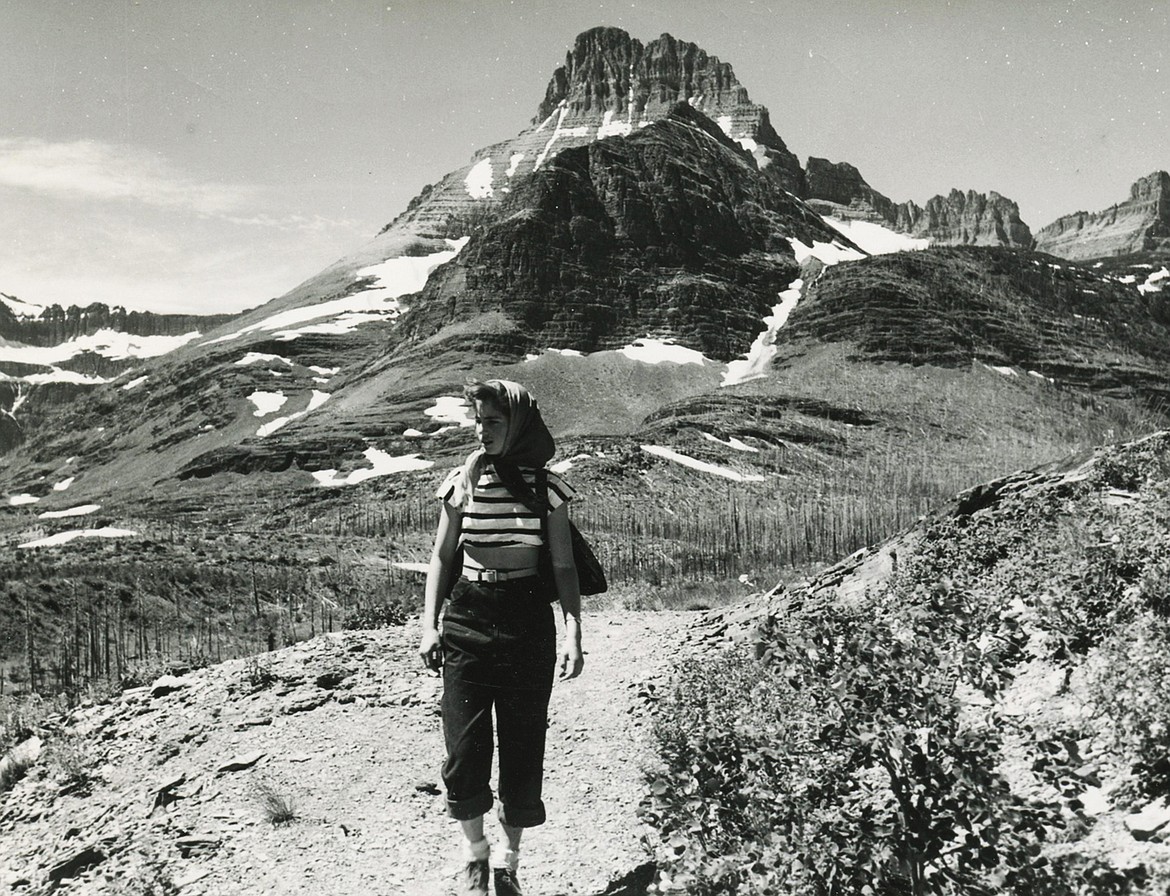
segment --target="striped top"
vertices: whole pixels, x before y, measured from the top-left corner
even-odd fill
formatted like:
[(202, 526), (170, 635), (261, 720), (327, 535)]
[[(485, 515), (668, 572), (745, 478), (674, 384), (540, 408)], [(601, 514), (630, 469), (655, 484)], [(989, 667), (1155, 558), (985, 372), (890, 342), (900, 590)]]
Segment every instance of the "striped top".
[[(466, 546), (492, 548), (528, 546), (539, 547), (542, 543), (542, 521), (540, 516), (514, 497), (496, 474), (490, 465), (485, 470), (476, 486), (474, 497), (462, 510), (462, 541)], [(557, 474), (548, 470), (547, 479), (550, 509), (554, 509), (572, 499), (576, 492)], [(454, 506), (455, 486), (463, 468), (455, 468), (446, 478), (436, 493), (437, 497)], [(521, 468), (526, 482), (535, 489), (536, 471), (529, 468)]]

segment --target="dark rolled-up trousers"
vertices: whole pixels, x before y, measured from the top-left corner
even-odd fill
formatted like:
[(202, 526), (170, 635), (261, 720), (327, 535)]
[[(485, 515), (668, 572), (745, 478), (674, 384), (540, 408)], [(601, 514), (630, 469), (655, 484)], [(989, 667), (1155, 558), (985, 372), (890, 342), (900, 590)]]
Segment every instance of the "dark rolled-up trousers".
[(494, 804), (490, 783), (493, 755), (493, 709), (499, 757), (499, 819), (513, 827), (532, 827), (546, 821), (542, 793), (547, 716), (556, 659), (556, 627), (552, 609), (542, 581), (536, 576), (492, 584), (457, 581), (444, 614), (442, 630), (443, 674), (442, 720), (447, 754), (442, 770), (449, 816), (464, 821), (484, 815)]

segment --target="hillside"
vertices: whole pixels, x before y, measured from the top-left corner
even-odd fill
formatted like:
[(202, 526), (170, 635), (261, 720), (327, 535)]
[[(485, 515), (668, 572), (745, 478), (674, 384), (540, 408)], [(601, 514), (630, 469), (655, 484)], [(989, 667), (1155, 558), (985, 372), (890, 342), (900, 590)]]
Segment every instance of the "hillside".
[[(472, 446), (471, 420), (458, 398), (465, 378), (508, 377), (531, 386), (559, 443), (558, 465), (580, 489), (575, 513), (609, 558), (616, 590), (641, 606), (714, 605), (745, 575), (762, 581), (803, 573), (895, 532), (962, 487), (1026, 466), (1149, 432), (1166, 423), (1166, 321), (1159, 269), (1081, 268), (1022, 251), (976, 245), (904, 252), (920, 244), (873, 221), (821, 217), (804, 196), (803, 172), (728, 64), (668, 35), (644, 44), (615, 28), (583, 33), (538, 100), (535, 121), (428, 188), (373, 239), (270, 303), (200, 331), (140, 337), (133, 353), (82, 334), (53, 346), (5, 346), (20, 355), (0, 378), (0, 576), (0, 680), (72, 692), (158, 662), (233, 657), (300, 640), (373, 607), (414, 611), (434, 523), (433, 488)], [(970, 227), (965, 217), (1004, 213), (964, 193), (949, 226)], [(45, 351), (93, 363), (92, 376), (65, 369)], [(102, 317), (87, 310), (77, 327)]]
[(657, 854), (666, 879), (692, 893), (763, 892), (922, 893), (1163, 893), (1170, 879), (1170, 790), (1167, 704), (1167, 551), (1170, 546), (1170, 434), (1162, 432), (1133, 444), (1010, 476), (970, 489), (905, 533), (850, 557), (808, 581), (717, 615), (709, 624), (741, 645), (702, 665), (683, 660), (674, 669), (675, 690), (660, 703), (656, 734), (661, 762), (650, 772), (643, 816), (660, 830)]
[[(1122, 447), (1082, 454), (1041, 469), (1020, 471), (962, 492), (912, 527), (817, 574), (707, 613), (644, 613), (597, 605), (586, 610), (586, 676), (554, 691), (549, 788), (554, 820), (526, 840), (525, 879), (536, 891), (639, 896), (656, 873), (660, 886), (693, 892), (817, 892), (832, 879), (843, 893), (1163, 893), (1170, 878), (1170, 822), (1166, 690), (1170, 433), (1162, 432)], [(379, 887), (402, 894), (441, 892), (457, 870), (445, 854), (455, 837), (435, 791), (437, 680), (422, 674), (410, 652), (418, 632), (409, 626), (335, 633), (250, 659), (173, 672), (55, 718), (26, 714), (19, 748), (0, 771), (15, 785), (0, 797), (0, 866), (10, 887), (37, 888), (52, 880), (77, 894), (318, 892), (324, 879), (338, 896)]]

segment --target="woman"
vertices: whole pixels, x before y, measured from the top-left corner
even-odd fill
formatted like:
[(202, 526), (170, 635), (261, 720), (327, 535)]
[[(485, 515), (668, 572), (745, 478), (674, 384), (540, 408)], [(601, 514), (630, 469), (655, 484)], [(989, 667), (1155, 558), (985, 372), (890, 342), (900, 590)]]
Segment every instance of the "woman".
[[(442, 714), (447, 755), (442, 772), (449, 814), (460, 822), (464, 836), (466, 893), (487, 894), (489, 844), (484, 833), (484, 816), (494, 803), (489, 781), (492, 764), (494, 707), (499, 757), (499, 818), (508, 846), (494, 873), (496, 896), (520, 896), (517, 874), (522, 831), (546, 820), (541, 794), (548, 704), (558, 658), (555, 621), (549, 601), (559, 598), (566, 630), (558, 656), (561, 680), (577, 677), (583, 668), (578, 581), (572, 553), (567, 504), (575, 492), (556, 474), (543, 469), (555, 451), (535, 400), (521, 385), (508, 381), (469, 382), (463, 394), (474, 407), (479, 448), (438, 489), (443, 505), (428, 573), (419, 652), (427, 668), (444, 670)], [(538, 575), (541, 549), (547, 537), (556, 595)], [(449, 593), (440, 636), (438, 616)]]

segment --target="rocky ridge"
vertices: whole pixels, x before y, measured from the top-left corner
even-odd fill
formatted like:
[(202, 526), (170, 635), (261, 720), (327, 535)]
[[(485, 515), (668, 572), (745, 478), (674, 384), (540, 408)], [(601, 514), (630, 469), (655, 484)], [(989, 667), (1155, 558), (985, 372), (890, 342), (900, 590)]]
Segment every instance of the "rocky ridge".
[(31, 346), (51, 346), (82, 336), (92, 335), (100, 330), (110, 329), (136, 336), (177, 336), (196, 330), (206, 332), (232, 319), (235, 315), (158, 314), (150, 311), (130, 311), (120, 306), (111, 307), (103, 303), (92, 303), (83, 307), (72, 305), (64, 307), (56, 303), (43, 308), (38, 316), (30, 317), (14, 313), (0, 293), (0, 338)]
[(1102, 211), (1093, 213), (1082, 211), (1062, 216), (1036, 233), (1036, 250), (1071, 260), (1081, 261), (1133, 254), (1151, 254), (1160, 258), (1170, 258), (1170, 173), (1157, 171), (1131, 184), (1129, 199)]
[(871, 187), (856, 168), (848, 163), (834, 163), (818, 158), (809, 158), (807, 166), (807, 200), (810, 206), (824, 216), (878, 223), (915, 238), (926, 238), (935, 246), (963, 245), (1031, 248), (1033, 239), (1029, 228), (1020, 218), (1018, 204), (993, 191), (988, 194), (953, 190), (946, 196), (933, 196), (923, 208), (910, 201), (897, 204)]

